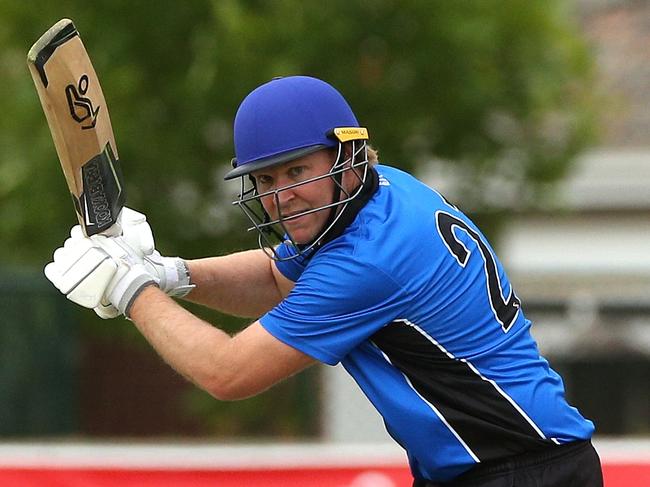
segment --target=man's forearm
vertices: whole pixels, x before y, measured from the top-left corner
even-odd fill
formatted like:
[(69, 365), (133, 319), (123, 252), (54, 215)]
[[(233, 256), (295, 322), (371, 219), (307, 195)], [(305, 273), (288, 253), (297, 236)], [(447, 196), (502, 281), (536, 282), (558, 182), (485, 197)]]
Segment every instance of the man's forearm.
[(191, 314), (153, 285), (144, 289), (136, 299), (130, 311), (130, 318), (141, 333), (167, 363), (178, 372), (196, 385), (218, 397), (224, 395), (219, 391), (226, 388), (230, 376), (227, 355), (232, 338), (228, 334)]
[(148, 286), (137, 296), (130, 310), (130, 318), (141, 333), (167, 363), (179, 373), (218, 399), (233, 400), (245, 398), (265, 390), (272, 385), (312, 364), (314, 359), (285, 344), (271, 335), (256, 321), (233, 337), (191, 314), (155, 286)]
[(214, 257), (187, 261), (192, 283), (196, 285), (195, 289), (188, 295), (186, 299), (218, 310), (227, 314), (246, 317), (258, 317), (274, 307), (281, 301), (282, 297), (271, 270), (271, 260), (260, 250), (251, 250), (220, 257)]

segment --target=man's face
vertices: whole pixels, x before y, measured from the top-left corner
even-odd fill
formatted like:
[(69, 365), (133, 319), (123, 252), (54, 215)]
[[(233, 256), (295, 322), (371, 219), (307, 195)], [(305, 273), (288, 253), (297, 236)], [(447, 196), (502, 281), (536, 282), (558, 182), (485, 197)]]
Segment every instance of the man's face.
[[(287, 231), (297, 244), (306, 244), (312, 241), (324, 227), (330, 213), (331, 209), (320, 210), (294, 219), (286, 220), (290, 216), (324, 206), (332, 203), (334, 191), (334, 182), (329, 176), (318, 180), (286, 190), (277, 191), (277, 198), (274, 193), (261, 198), (262, 205), (273, 220), (278, 219), (281, 213)], [(321, 150), (301, 158), (273, 167), (251, 173), (256, 182), (258, 194), (262, 194), (323, 175), (329, 172), (334, 161), (335, 155), (332, 150)]]

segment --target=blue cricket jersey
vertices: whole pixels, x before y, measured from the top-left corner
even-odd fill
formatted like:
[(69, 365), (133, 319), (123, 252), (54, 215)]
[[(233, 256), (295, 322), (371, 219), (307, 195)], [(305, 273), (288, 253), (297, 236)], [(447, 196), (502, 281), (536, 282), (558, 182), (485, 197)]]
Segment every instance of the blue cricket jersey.
[(261, 318), (263, 327), (281, 341), (331, 366), (341, 362), (382, 416), (389, 434), (406, 450), (413, 476), (434, 481), (449, 481), (478, 463), (591, 437), (595, 426), (566, 402), (563, 382), (539, 353), (519, 301), (501, 265), (482, 233), (463, 213), (446, 201), (442, 196), (407, 173), (380, 164), (378, 189), (341, 235), (326, 244), (308, 260), (296, 259), (277, 263), (278, 269), (296, 285), (280, 304)]

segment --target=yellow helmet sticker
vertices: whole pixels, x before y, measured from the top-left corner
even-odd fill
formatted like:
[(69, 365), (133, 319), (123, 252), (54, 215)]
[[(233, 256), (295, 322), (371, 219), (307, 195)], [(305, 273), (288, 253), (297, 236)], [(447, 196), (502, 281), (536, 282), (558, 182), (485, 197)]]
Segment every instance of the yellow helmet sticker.
[(353, 140), (366, 140), (369, 138), (367, 129), (362, 127), (338, 127), (333, 129), (333, 133), (336, 138), (341, 142), (347, 142)]

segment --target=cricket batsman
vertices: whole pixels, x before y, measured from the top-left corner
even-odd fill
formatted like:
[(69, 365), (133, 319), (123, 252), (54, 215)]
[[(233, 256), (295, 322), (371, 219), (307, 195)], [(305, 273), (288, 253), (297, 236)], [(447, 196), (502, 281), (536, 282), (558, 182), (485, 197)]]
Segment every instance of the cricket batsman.
[[(89, 306), (87, 296), (101, 297), (94, 310), (104, 318), (122, 315), (130, 320), (171, 367), (219, 400), (235, 400), (252, 396), (317, 362), (343, 365), (383, 418), (388, 433), (405, 449), (416, 486), (531, 487), (602, 487), (600, 460), (590, 441), (595, 426), (566, 401), (562, 380), (538, 351), (523, 306), (490, 244), (472, 221), (438, 192), (397, 168), (379, 163), (366, 129), (360, 125), (345, 98), (330, 84), (310, 76), (276, 78), (256, 88), (241, 102), (234, 121), (235, 159), (226, 180), (240, 180), (241, 190), (236, 203), (250, 219), (261, 248), (219, 257), (190, 260), (161, 256), (155, 249), (151, 230), (144, 215), (126, 208), (121, 212), (122, 235), (85, 237), (77, 226), (44, 270), (49, 280), (73, 301)], [(178, 297), (254, 321), (234, 337), (192, 315), (173, 299)]]

